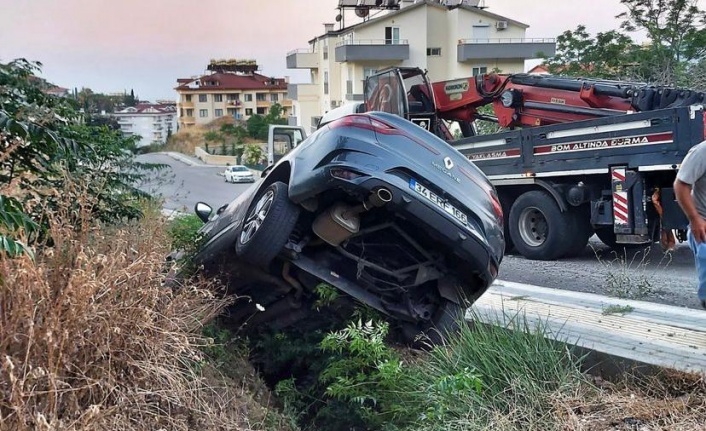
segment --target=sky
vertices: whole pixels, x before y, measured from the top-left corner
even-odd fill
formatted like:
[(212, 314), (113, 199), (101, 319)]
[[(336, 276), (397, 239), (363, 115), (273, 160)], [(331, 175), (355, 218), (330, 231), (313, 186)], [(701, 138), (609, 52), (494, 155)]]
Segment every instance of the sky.
[[(0, 63), (20, 57), (43, 63), (41, 76), (58, 85), (68, 88), (88, 87), (94, 91), (107, 93), (133, 90), (141, 100), (176, 99), (175, 87), (177, 78), (185, 78), (202, 73), (211, 58), (256, 59), (264, 75), (280, 77), (289, 76), (291, 82), (308, 82), (308, 71), (286, 69), (286, 54), (291, 50), (308, 47), (308, 40), (324, 33), (323, 23), (335, 23), (337, 0), (0, 0)], [(591, 34), (619, 28), (619, 21), (614, 17), (625, 10), (618, 0), (592, 0), (588, 2), (572, 0), (485, 0), (487, 10), (527, 24), (526, 38), (554, 37), (583, 23)], [(352, 12), (346, 15), (346, 25), (356, 22)]]

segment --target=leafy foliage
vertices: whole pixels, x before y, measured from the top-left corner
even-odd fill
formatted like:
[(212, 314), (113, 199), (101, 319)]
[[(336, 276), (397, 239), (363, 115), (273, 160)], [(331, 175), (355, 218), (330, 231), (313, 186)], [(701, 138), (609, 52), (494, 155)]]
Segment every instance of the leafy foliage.
[[(0, 157), (0, 195), (3, 199), (3, 208), (9, 213), (15, 214), (12, 224), (8, 218), (0, 218), (0, 230), (4, 238), (0, 245), (0, 251), (14, 254), (25, 247), (17, 248), (18, 240), (39, 231), (39, 236), (46, 233), (46, 212), (56, 210), (62, 193), (72, 194), (72, 190), (85, 190), (88, 196), (81, 196), (92, 203), (86, 210), (100, 222), (141, 217), (140, 201), (149, 197), (137, 187), (147, 172), (162, 169), (163, 165), (136, 163), (133, 157), (134, 140), (122, 137), (119, 132), (104, 126), (99, 127), (83, 124), (80, 116), (71, 100), (46, 94), (35, 75), (42, 63), (32, 63), (24, 59), (18, 59), (6, 64), (0, 64), (0, 146), (2, 150)], [(75, 208), (76, 219), (74, 226), (80, 228), (79, 206)], [(78, 205), (80, 196), (73, 196), (73, 201)], [(79, 188), (69, 187), (69, 184), (79, 184)]]
[[(691, 86), (689, 69), (706, 55), (706, 16), (694, 0), (620, 0), (627, 10), (616, 17), (623, 19), (620, 29), (599, 33), (594, 37), (588, 34), (584, 25), (580, 25), (574, 30), (567, 30), (558, 37), (556, 55), (546, 60), (551, 73), (579, 76), (637, 81), (660, 85), (670, 85)], [(627, 34), (636, 32), (645, 33), (648, 39), (646, 43), (638, 44)]]
[(260, 115), (252, 115), (247, 121), (247, 133), (253, 138), (262, 140), (266, 140), (268, 136), (269, 125), (282, 125), (287, 124), (286, 119), (282, 118), (283, 109), (280, 104), (276, 103), (270, 107), (268, 114), (264, 116)]

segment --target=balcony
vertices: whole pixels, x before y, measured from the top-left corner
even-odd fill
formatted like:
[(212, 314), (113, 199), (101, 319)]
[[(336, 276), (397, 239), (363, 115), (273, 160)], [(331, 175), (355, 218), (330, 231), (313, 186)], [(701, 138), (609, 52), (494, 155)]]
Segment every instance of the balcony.
[(286, 64), (288, 69), (315, 69), (319, 67), (319, 61), (318, 54), (308, 49), (299, 49), (288, 52), (286, 58)]
[(226, 104), (228, 107), (238, 107), (242, 105), (242, 102), (239, 100), (228, 100), (227, 99)]
[(196, 124), (195, 117), (191, 116), (182, 116), (184, 117), (180, 117), (180, 121), (185, 124)]
[(340, 42), (336, 45), (335, 52), (335, 62), (341, 62), (368, 61), (401, 61), (409, 59), (409, 44), (407, 40), (392, 41), (383, 39), (373, 39), (369, 40), (352, 40)]
[(194, 102), (192, 101), (181, 101), (179, 104), (181, 108), (193, 108), (194, 106)]
[(289, 84), (287, 90), (287, 99), (294, 100), (299, 100), (303, 97), (318, 97), (318, 90), (319, 86), (316, 84)]
[(542, 55), (551, 56), (555, 55), (556, 45), (555, 39), (551, 38), (530, 39), (522, 38), (499, 38), (495, 39), (464, 39), (460, 40), (457, 48), (457, 62), (469, 62), (477, 60), (498, 59), (529, 59), (538, 58)]
[(291, 107), (292, 105), (292, 100), (290, 99), (283, 99), (277, 102), (278, 103), (283, 107)]
[(256, 106), (259, 107), (269, 107), (273, 104), (272, 103), (266, 100), (257, 100), (256, 102)]

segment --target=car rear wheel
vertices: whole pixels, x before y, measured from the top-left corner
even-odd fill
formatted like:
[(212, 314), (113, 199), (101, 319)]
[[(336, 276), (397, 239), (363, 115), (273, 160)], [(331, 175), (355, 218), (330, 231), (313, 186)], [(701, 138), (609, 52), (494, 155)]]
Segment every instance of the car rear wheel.
[(299, 214), (299, 207), (289, 200), (287, 185), (281, 182), (275, 182), (261, 192), (253, 201), (248, 209), (241, 232), (237, 237), (235, 249), (238, 256), (245, 261), (262, 268), (266, 268), (282, 249), (286, 243), (297, 221)]

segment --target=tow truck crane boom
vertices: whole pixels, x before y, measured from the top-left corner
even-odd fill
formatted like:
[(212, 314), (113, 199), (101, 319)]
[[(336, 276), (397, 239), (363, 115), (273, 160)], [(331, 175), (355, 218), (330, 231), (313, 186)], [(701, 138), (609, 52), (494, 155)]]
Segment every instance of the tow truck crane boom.
[(437, 115), (442, 119), (463, 122), (469, 122), (478, 118), (478, 108), (492, 103), (500, 127), (531, 127), (597, 118), (697, 104), (704, 102), (704, 93), (686, 89), (652, 86), (636, 83), (523, 74), (504, 75), (491, 73), (473, 77), (432, 83), (436, 104)]

